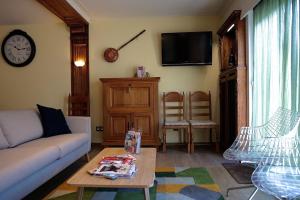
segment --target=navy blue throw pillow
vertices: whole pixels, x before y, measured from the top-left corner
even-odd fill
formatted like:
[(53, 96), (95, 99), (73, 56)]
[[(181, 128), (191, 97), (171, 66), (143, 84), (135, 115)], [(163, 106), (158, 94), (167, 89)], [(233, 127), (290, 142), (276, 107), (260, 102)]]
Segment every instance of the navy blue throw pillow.
[(38, 103), (37, 106), (39, 111), (44, 132), (43, 137), (49, 137), (62, 134), (66, 134), (71, 133), (71, 131), (68, 126), (63, 113), (61, 109), (56, 109), (39, 105)]

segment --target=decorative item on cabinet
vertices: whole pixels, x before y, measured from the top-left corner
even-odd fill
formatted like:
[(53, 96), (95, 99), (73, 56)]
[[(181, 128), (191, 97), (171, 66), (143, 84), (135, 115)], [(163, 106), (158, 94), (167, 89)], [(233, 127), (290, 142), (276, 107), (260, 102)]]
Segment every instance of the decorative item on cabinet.
[(143, 66), (138, 66), (134, 75), (134, 77), (141, 78), (150, 77), (150, 73), (145, 71), (145, 67)]
[(144, 77), (145, 75), (145, 67), (141, 66), (139, 66), (138, 65), (137, 70), (136, 74), (137, 72), (137, 77), (140, 78)]
[(158, 106), (158, 83), (160, 79), (159, 77), (146, 77), (142, 78), (100, 78), (100, 80), (103, 84), (103, 121), (104, 125), (103, 144), (105, 146), (123, 146), (126, 132), (130, 129), (129, 125), (143, 131), (142, 141), (142, 145), (153, 146), (157, 147), (161, 144), (158, 133), (159, 133)]

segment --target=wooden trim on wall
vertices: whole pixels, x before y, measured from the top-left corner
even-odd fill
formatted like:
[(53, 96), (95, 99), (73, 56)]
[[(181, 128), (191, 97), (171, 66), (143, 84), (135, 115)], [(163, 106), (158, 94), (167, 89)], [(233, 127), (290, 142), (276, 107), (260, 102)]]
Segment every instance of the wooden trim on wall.
[(227, 29), (233, 24), (237, 25), (236, 24), (239, 20), (240, 18), (241, 10), (234, 10), (224, 23), (219, 29), (217, 33), (219, 36), (223, 36), (227, 31)]
[[(88, 102), (86, 102), (88, 108), (90, 107), (89, 88), (89, 25), (87, 21), (65, 0), (36, 0), (40, 3), (46, 7), (50, 11), (61, 19), (70, 29), (70, 54), (71, 62), (70, 60), (71, 70), (71, 96), (83, 96), (88, 97)], [(83, 60), (85, 63), (83, 67), (76, 67), (74, 63), (77, 60)], [(77, 115), (86, 115), (87, 112), (84, 113), (77, 113)], [(74, 105), (70, 107), (75, 107)], [(73, 103), (76, 104), (76, 102)]]
[[(71, 94), (74, 96), (88, 96), (89, 94), (89, 50), (88, 37), (88, 25), (82, 25), (78, 27), (78, 25), (74, 26), (70, 26), (71, 51)], [(77, 59), (84, 60), (86, 64), (82, 67), (76, 67), (74, 63), (74, 61), (79, 60)]]
[(69, 26), (76, 24), (87, 24), (89, 23), (65, 0), (36, 0), (43, 5), (50, 11), (58, 17), (63, 21)]

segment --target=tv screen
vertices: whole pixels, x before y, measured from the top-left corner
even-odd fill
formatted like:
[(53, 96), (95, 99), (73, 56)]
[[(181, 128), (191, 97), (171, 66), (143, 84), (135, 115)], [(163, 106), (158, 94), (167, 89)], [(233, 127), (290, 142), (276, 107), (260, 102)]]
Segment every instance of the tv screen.
[(212, 65), (212, 32), (183, 32), (179, 33), (161, 33), (162, 47), (162, 66), (177, 66), (182, 65), (180, 66), (197, 65)]

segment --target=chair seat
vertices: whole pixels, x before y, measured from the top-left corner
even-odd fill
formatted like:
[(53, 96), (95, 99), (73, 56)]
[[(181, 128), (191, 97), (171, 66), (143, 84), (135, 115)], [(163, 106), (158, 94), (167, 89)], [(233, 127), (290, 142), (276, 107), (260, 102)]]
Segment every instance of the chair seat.
[(217, 125), (214, 121), (208, 120), (189, 120), (190, 124), (193, 126), (205, 126), (209, 125), (213, 126)]
[(261, 166), (257, 167), (253, 174), (251, 178), (253, 183), (257, 188), (278, 198), (279, 199), (295, 199), (300, 196), (300, 175), (298, 166), (293, 167), (285, 166), (271, 166), (265, 165), (267, 166)]
[(189, 125), (188, 121), (184, 120), (179, 120), (181, 121), (167, 121), (163, 124), (166, 126), (188, 126)]

